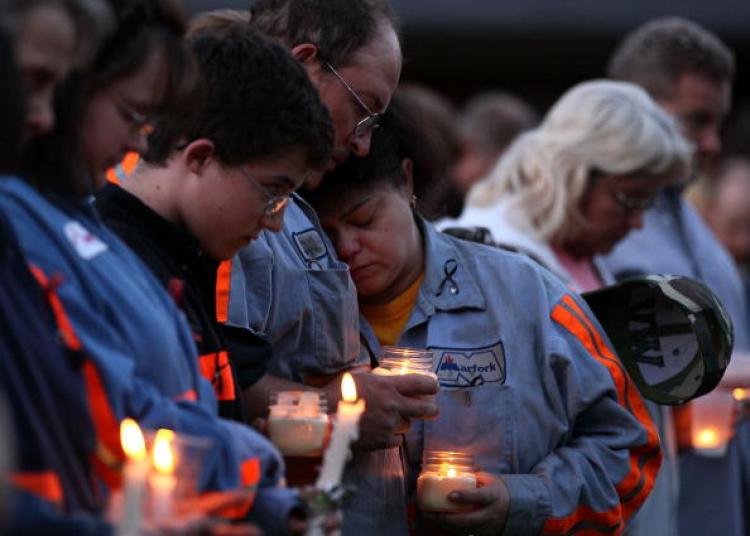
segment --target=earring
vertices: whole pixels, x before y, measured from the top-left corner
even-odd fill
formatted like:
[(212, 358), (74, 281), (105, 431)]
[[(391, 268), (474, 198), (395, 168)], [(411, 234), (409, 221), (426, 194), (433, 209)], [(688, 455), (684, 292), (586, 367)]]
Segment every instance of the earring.
[(417, 196), (413, 194), (411, 197), (410, 202), (412, 208), (416, 208), (417, 202)]

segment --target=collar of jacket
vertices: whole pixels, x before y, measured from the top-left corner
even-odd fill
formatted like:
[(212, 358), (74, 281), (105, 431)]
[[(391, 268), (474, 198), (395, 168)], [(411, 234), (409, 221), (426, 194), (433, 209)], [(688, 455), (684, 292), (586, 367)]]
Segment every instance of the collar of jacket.
[[(417, 215), (417, 224), (421, 230), (425, 253), (425, 277), (419, 292), (415, 309), (421, 311), (426, 318), (438, 311), (449, 311), (466, 308), (482, 310), (486, 308), (486, 301), (477, 282), (472, 263), (466, 257), (458, 239), (444, 235), (431, 224)], [(452, 258), (456, 263), (456, 270), (451, 277), (459, 291), (455, 294), (450, 292), (447, 284), (442, 283), (446, 280), (445, 266)], [(413, 314), (407, 329), (419, 322), (418, 315)]]
[(214, 269), (219, 265), (218, 261), (210, 258), (203, 253), (199, 243), (189, 232), (167, 220), (144, 203), (137, 197), (119, 186), (112, 184), (108, 184), (97, 197), (101, 203), (107, 203), (107, 210), (116, 211), (124, 221), (131, 221), (135, 228), (147, 229), (153, 240), (162, 247), (167, 256), (188, 267), (193, 270)]

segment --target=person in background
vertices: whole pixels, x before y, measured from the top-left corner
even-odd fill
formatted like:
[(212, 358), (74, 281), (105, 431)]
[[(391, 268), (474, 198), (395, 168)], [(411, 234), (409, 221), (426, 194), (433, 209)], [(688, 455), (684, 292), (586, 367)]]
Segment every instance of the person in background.
[[(719, 129), (730, 108), (731, 85), (735, 67), (733, 54), (717, 36), (693, 22), (681, 18), (669, 17), (649, 21), (627, 34), (612, 56), (608, 68), (608, 77), (637, 84), (644, 88), (663, 109), (675, 117), (687, 139), (693, 144), (697, 172), (707, 174), (721, 151)], [(717, 295), (725, 306), (735, 327), (747, 325), (747, 312), (742, 293), (742, 282), (730, 256), (681, 194), (692, 175), (686, 174), (680, 183), (665, 189), (658, 195), (655, 206), (643, 215), (643, 228), (630, 234), (603, 262), (618, 279), (634, 275), (664, 273), (687, 276), (701, 281)], [(750, 426), (741, 423), (725, 457), (713, 459), (703, 458), (691, 451), (681, 454), (679, 480), (660, 483), (654, 497), (639, 515), (637, 533), (687, 536), (711, 533), (730, 535), (747, 534), (750, 472), (741, 468), (750, 466)], [(750, 333), (743, 329), (735, 329), (735, 353), (722, 382), (737, 378), (739, 386), (746, 385), (750, 379), (744, 370), (749, 363), (742, 353), (750, 350)], [(652, 414), (660, 423), (660, 428), (669, 443), (673, 412), (666, 407)], [(688, 409), (676, 411), (677, 432), (689, 430)], [(676, 458), (672, 444), (669, 458)], [(677, 488), (680, 495), (678, 508)]]
[(349, 263), (358, 293), (365, 337), (373, 347), (392, 344), (432, 350), (434, 368), (441, 384), (439, 419), (412, 426), (408, 436), (407, 458), (411, 469), (417, 469), (424, 450), (469, 452), (481, 470), (478, 489), (451, 492), (448, 499), (471, 510), (467, 513), (428, 514), (431, 524), (422, 525), (419, 533), (500, 534), (568, 534), (580, 529), (582, 522), (590, 533), (618, 533), (650, 492), (660, 461), (659, 438), (639, 395), (622, 367), (607, 361), (614, 358), (606, 338), (585, 304), (551, 274), (524, 256), (454, 238), (437, 231), (414, 210), (413, 195), (430, 186), (413, 182), (413, 148), (421, 146), (420, 130), (414, 127), (416, 121), (396, 98), (375, 135), (369, 157), (351, 159), (325, 178), (321, 188), (305, 195), (315, 207), (342, 260)]
[(530, 105), (516, 95), (503, 91), (496, 90), (479, 93), (468, 100), (459, 112), (457, 120), (462, 139), (461, 157), (452, 174), (461, 195), (465, 196), (474, 184), (487, 176), (503, 153), (519, 134), (536, 126), (539, 120), (537, 114)]
[(401, 83), (396, 91), (400, 99), (416, 110), (415, 112), (425, 124), (423, 129), (425, 134), (421, 140), (430, 147), (424, 150), (432, 156), (423, 160), (415, 170), (416, 175), (422, 173), (431, 178), (431, 188), (423, 193), (423, 196), (417, 199), (417, 206), (423, 216), (432, 221), (445, 217), (454, 217), (459, 214), (462, 206), (464, 193), (457, 189), (452, 174), (461, 153), (461, 139), (457, 124), (457, 113), (454, 106), (446, 97), (429, 87), (415, 84)]
[[(723, 163), (716, 177), (709, 182), (703, 213), (703, 217), (721, 242), (732, 256), (740, 272), (745, 288), (746, 304), (750, 309), (750, 159), (739, 155), (728, 159)], [(750, 331), (750, 323), (743, 328)], [(738, 325), (735, 329), (744, 329)]]
[(26, 259), (35, 266), (35, 273), (52, 301), (55, 320), (67, 348), (83, 356), (80, 363), (89, 384), (82, 390), (91, 406), (95, 437), (89, 456), (98, 481), (111, 489), (120, 485), (119, 470), (124, 456), (119, 439), (119, 421), (127, 416), (136, 419), (145, 429), (166, 428), (182, 433), (211, 439), (213, 447), (207, 454), (198, 485), (201, 491), (247, 488), (247, 501), (225, 515), (245, 519), (255, 498), (252, 514), (271, 534), (285, 531), (290, 522), (290, 514), (299, 504), (294, 492), (278, 487), (283, 481), (283, 464), (272, 445), (244, 425), (222, 420), (216, 416), (216, 400), (211, 386), (200, 377), (194, 343), (188, 325), (171, 297), (133, 254), (104, 227), (87, 198), (103, 181), (106, 168), (131, 148), (146, 149), (150, 122), (158, 115), (168, 117), (191, 106), (193, 72), (191, 56), (183, 44), (184, 16), (178, 5), (171, 1), (111, 0), (115, 23), (113, 31), (99, 46), (90, 65), (69, 75), (57, 95), (54, 130), (33, 139), (27, 146), (23, 172), (27, 180), (8, 178), (0, 182), (0, 207), (7, 216)]
[(611, 251), (631, 230), (641, 227), (643, 213), (653, 202), (659, 189), (678, 180), (690, 170), (690, 147), (683, 139), (674, 121), (640, 88), (632, 84), (602, 80), (581, 83), (568, 90), (552, 107), (539, 127), (522, 134), (507, 150), (490, 175), (470, 189), (466, 207), (460, 218), (449, 225), (487, 227), (494, 242), (526, 253), (559, 276), (564, 283), (584, 292), (613, 283), (613, 278), (598, 257)]
[[(343, 480), (356, 485), (360, 491), (344, 509), (343, 533), (360, 535), (407, 534), (407, 527), (400, 446), (411, 419), (434, 416), (438, 409), (433, 401), (420, 399), (417, 395), (434, 393), (437, 385), (430, 377), (377, 377), (366, 372), (374, 358), (360, 345), (356, 293), (346, 265), (337, 258), (334, 248), (320, 226), (313, 210), (300, 198), (294, 195), (284, 214), (284, 227), (280, 233), (262, 233), (260, 238), (241, 250), (231, 262), (231, 281), (226, 321), (230, 327), (262, 334), (272, 346), (273, 360), (259, 364), (257, 377), (243, 385), (243, 396), (249, 417), (266, 415), (272, 391), (324, 388), (331, 411), (340, 397), (340, 373), (357, 368), (364, 373), (356, 375), (358, 394), (366, 400), (367, 408), (360, 423), (360, 439), (354, 445), (354, 455)], [(388, 0), (262, 0), (254, 4), (250, 15), (240, 12), (206, 14), (194, 23), (194, 29), (207, 25), (221, 32), (228, 17), (249, 20), (253, 27), (286, 45), (304, 68), (330, 114), (334, 128), (334, 148), (326, 169), (331, 170), (351, 156), (368, 154), (372, 131), (388, 106), (401, 72), (401, 52), (394, 13)], [(313, 190), (321, 180), (321, 174), (313, 174), (303, 187)]]

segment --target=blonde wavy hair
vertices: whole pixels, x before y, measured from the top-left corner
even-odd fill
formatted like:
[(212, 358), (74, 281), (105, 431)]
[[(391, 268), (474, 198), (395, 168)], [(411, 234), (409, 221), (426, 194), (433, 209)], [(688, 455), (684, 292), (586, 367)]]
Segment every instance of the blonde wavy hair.
[(595, 80), (578, 84), (566, 92), (549, 111), (541, 125), (517, 138), (486, 179), (475, 185), (467, 196), (467, 206), (488, 207), (503, 201), (528, 222), (542, 241), (564, 240), (580, 231), (587, 223), (580, 211), (581, 201), (590, 183), (598, 175), (630, 176), (637, 175), (666, 184), (684, 178), (690, 171), (692, 149), (682, 136), (674, 120), (666, 113), (640, 88), (630, 83), (605, 80)]

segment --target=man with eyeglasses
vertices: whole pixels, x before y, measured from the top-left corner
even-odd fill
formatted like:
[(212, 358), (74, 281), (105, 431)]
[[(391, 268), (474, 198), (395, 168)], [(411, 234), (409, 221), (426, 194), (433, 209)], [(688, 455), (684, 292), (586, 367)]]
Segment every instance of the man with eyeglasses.
[[(615, 52), (609, 64), (610, 77), (639, 84), (667, 111), (678, 121), (686, 138), (694, 144), (697, 173), (707, 173), (721, 151), (719, 128), (729, 110), (731, 86), (735, 68), (733, 54), (716, 36), (691, 21), (678, 18), (664, 18), (648, 22), (628, 35)], [(750, 520), (750, 470), (743, 475), (740, 467), (750, 467), (750, 431), (747, 424), (740, 426), (726, 456), (718, 459), (702, 458), (689, 450), (680, 456), (679, 496), (676, 476), (677, 464), (672, 429), (672, 411), (650, 403), (649, 408), (665, 439), (664, 462), (654, 490), (630, 527), (633, 534), (689, 535), (712, 534), (740, 535), (748, 533)], [(720, 297), (737, 327), (747, 325), (747, 313), (742, 298), (741, 281), (729, 255), (682, 196), (683, 190), (690, 177), (686, 177), (683, 184), (663, 190), (656, 198), (655, 206), (644, 214), (643, 228), (630, 233), (604, 261), (617, 278), (640, 274), (667, 273), (692, 277), (705, 283)], [(735, 328), (735, 355), (726, 377), (732, 377), (732, 366), (741, 365), (744, 360), (737, 351), (746, 352), (750, 347), (749, 334), (744, 330)]]
[[(262, 334), (273, 348), (273, 360), (258, 363), (259, 380), (243, 385), (245, 406), (252, 415), (263, 416), (267, 411), (269, 394), (275, 390), (323, 388), (332, 410), (340, 396), (340, 373), (360, 367), (364, 373), (377, 358), (360, 345), (357, 298), (347, 265), (339, 261), (312, 208), (295, 195), (285, 214), (282, 233), (263, 233), (262, 238), (245, 248), (232, 260), (228, 324), (238, 334), (241, 330)], [(258, 0), (250, 13), (240, 11), (207, 13), (193, 23), (193, 28), (207, 27), (221, 33), (228, 19), (242, 20), (285, 44), (304, 68), (329, 111), (334, 125), (334, 149), (326, 169), (330, 170), (353, 155), (363, 156), (369, 153), (371, 136), (398, 83), (402, 61), (394, 11), (387, 0)], [(360, 424), (360, 439), (354, 446), (354, 456), (343, 479), (360, 489), (345, 510), (343, 534), (401, 535), (407, 533), (403, 475), (399, 446), (411, 419), (436, 415), (437, 405), (417, 395), (433, 393), (437, 386), (429, 377), (382, 377), (365, 373), (356, 375), (358, 393), (367, 401), (367, 409)], [(303, 187), (313, 190), (319, 183), (323, 174), (312, 175)]]

